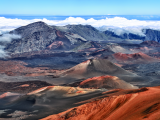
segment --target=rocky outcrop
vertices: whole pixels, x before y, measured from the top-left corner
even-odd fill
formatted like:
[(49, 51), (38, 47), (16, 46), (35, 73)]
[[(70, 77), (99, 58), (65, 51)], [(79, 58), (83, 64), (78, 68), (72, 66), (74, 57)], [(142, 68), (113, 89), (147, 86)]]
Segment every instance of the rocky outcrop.
[(23, 26), (14, 30), (9, 33), (12, 34), (17, 34), (21, 36), (21, 38), (19, 39), (13, 39), (10, 43), (6, 45), (5, 50), (12, 53), (19, 53), (30, 52), (35, 51), (44, 50), (48, 47), (50, 47), (50, 45), (55, 44), (56, 41), (63, 42), (63, 46), (65, 46), (61, 48), (64, 49), (69, 49), (74, 48), (78, 43), (78, 45), (87, 41), (83, 38), (77, 35), (72, 34), (57, 30), (52, 27), (48, 25), (43, 22), (37, 22), (30, 24), (26, 26)]
[(19, 53), (35, 51), (42, 50), (44, 49), (53, 42), (57, 38), (56, 31), (46, 24), (42, 22), (38, 22), (30, 24), (29, 25), (18, 28), (10, 32), (10, 34), (16, 34), (21, 35), (22, 38), (20, 39), (16, 39), (12, 40), (10, 44), (7, 45), (5, 49), (10, 52), (15, 53)]
[(47, 49), (62, 49), (64, 47), (64, 43), (61, 41), (56, 41), (54, 42), (47, 47)]
[(60, 27), (53, 26), (55, 28), (63, 31), (72, 33), (77, 34), (86, 39), (86, 40), (93, 41), (106, 40), (113, 39), (113, 37), (109, 37), (107, 36), (103, 33), (98, 30), (90, 25), (67, 25), (65, 26), (61, 26), (63, 27), (59, 26)]

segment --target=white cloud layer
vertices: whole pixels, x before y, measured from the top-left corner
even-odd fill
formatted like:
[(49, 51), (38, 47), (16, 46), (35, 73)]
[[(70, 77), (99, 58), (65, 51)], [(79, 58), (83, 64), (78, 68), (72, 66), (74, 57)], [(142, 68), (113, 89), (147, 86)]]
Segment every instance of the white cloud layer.
[[(11, 42), (12, 39), (18, 39), (22, 37), (20, 35), (10, 34), (2, 34), (4, 35), (0, 36), (0, 42), (4, 43), (8, 43)], [(0, 45), (0, 58), (3, 58), (9, 55), (7, 55), (8, 53), (4, 50), (4, 46), (2, 45)]]
[(0, 42), (9, 42), (13, 39), (18, 39), (22, 37), (20, 35), (10, 34), (2, 34), (4, 35), (0, 37)]
[(27, 20), (17, 19), (9, 19), (4, 17), (0, 17), (0, 34), (4, 33), (7, 31), (9, 31), (19, 27), (22, 26), (35, 22), (40, 21), (42, 21), (50, 25), (65, 26), (63, 25), (74, 24), (91, 25), (94, 27), (95, 27), (100, 30), (110, 30), (114, 32), (118, 35), (122, 34), (125, 32), (129, 32), (144, 36), (144, 35), (141, 30), (144, 28), (148, 28), (160, 30), (160, 21), (143, 21), (134, 19), (130, 20), (127, 19), (122, 17), (106, 18), (107, 19), (96, 20), (92, 18), (86, 20), (80, 17), (75, 17), (77, 18), (71, 17), (67, 18), (64, 20), (47, 20), (46, 18), (40, 19)]

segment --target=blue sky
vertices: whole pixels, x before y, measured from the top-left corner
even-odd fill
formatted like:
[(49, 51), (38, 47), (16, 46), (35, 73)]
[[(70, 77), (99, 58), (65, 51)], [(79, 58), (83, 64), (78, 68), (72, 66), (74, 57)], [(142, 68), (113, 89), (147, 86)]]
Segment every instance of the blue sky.
[(0, 0), (0, 14), (19, 14), (38, 15), (105, 15), (109, 14), (120, 15), (160, 15), (160, 0)]

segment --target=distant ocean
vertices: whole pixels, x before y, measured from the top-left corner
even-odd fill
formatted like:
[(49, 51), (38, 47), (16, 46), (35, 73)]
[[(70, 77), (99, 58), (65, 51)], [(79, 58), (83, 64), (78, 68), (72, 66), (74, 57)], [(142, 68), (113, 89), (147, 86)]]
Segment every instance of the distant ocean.
[(160, 19), (160, 15), (81, 15), (77, 16), (75, 15), (71, 16), (67, 16), (53, 15), (54, 16), (50, 15), (7, 15), (3, 14), (5, 15), (0, 15), (0, 17), (3, 17), (11, 19), (17, 19), (15, 18), (19, 19), (28, 20), (37, 19), (41, 19), (46, 18), (48, 20), (65, 20), (67, 18), (72, 17), (77, 18), (75, 17), (80, 17), (86, 20), (92, 18), (96, 20), (106, 19), (104, 18), (108, 17), (106, 18), (122, 17), (127, 19), (130, 20), (134, 19), (139, 20), (144, 20), (159, 21)]

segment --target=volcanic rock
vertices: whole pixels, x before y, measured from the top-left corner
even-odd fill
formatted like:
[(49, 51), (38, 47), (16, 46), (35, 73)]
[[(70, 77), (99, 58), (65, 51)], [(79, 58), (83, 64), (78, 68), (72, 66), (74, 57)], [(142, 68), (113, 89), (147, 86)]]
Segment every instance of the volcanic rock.
[(62, 49), (64, 44), (62, 41), (56, 41), (54, 42), (50, 45), (46, 48), (48, 49)]
[(26, 26), (23, 26), (14, 30), (9, 33), (12, 34), (17, 34), (21, 36), (21, 38), (19, 39), (13, 39), (10, 44), (9, 42), (5, 48), (6, 51), (13, 53), (17, 53), (30, 52), (35, 51), (44, 50), (54, 42), (56, 41), (60, 41), (64, 43), (65, 48), (69, 49), (73, 48), (72, 49), (78, 44), (86, 42), (87, 41), (83, 38), (79, 36), (71, 35), (68, 33), (54, 29), (54, 28), (48, 25), (43, 22), (34, 22), (36, 23), (32, 23)]
[[(84, 38), (85, 39), (91, 41), (97, 41), (104, 40), (113, 39), (113, 37), (109, 37), (107, 36), (103, 33), (98, 30), (90, 25), (67, 25), (65, 26), (53, 26), (53, 28), (55, 28), (61, 31), (72, 33), (77, 34)], [(115, 37), (114, 39), (116, 39)]]
[(92, 41), (88, 41), (90, 42), (87, 42), (83, 44), (82, 44), (79, 46), (73, 49), (73, 51), (81, 51), (85, 52), (86, 51), (92, 51), (98, 49), (96, 48), (101, 48), (101, 45), (96, 42)]

